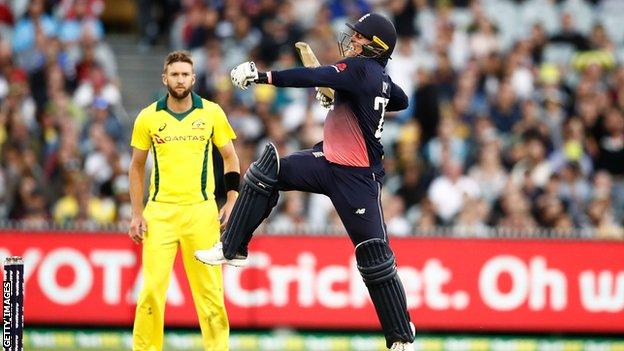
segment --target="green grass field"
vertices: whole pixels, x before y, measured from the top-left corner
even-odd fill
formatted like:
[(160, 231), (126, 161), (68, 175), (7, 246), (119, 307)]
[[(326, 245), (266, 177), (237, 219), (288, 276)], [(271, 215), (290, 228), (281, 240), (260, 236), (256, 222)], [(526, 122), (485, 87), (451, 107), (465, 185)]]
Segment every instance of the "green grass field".
[[(624, 351), (624, 337), (594, 337), (590, 338), (574, 337), (526, 336), (519, 337), (509, 336), (459, 335), (446, 334), (444, 335), (419, 335), (415, 342), (416, 350), (423, 351), (589, 351)], [(379, 334), (341, 333), (298, 333), (290, 331), (252, 332), (233, 331), (230, 340), (230, 350), (235, 351), (376, 351), (386, 350), (383, 338)], [(123, 330), (70, 330), (28, 329), (25, 334), (25, 351), (121, 351), (131, 350), (131, 332)], [(201, 338), (198, 332), (180, 331), (167, 331), (165, 338), (165, 345), (163, 349), (169, 351), (201, 351)]]

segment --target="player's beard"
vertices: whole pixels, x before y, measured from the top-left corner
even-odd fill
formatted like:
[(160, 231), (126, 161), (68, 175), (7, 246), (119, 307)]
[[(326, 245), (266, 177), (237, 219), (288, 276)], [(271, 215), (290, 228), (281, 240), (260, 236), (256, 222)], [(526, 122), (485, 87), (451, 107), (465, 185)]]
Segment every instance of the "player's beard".
[(192, 89), (192, 86), (191, 86), (180, 93), (175, 89), (177, 88), (173, 88), (169, 85), (167, 85), (168, 92), (170, 96), (177, 100), (181, 100), (187, 97), (190, 93)]

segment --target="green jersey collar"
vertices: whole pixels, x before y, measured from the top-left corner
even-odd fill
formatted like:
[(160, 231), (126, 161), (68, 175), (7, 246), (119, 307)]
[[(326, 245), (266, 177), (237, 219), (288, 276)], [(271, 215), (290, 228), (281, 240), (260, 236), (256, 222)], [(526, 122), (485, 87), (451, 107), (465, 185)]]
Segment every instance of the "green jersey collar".
[[(202, 99), (200, 96), (193, 92), (191, 92), (192, 102), (192, 108), (203, 108), (203, 104)], [(168, 94), (163, 97), (157, 101), (156, 107), (156, 111), (167, 109), (167, 100)]]

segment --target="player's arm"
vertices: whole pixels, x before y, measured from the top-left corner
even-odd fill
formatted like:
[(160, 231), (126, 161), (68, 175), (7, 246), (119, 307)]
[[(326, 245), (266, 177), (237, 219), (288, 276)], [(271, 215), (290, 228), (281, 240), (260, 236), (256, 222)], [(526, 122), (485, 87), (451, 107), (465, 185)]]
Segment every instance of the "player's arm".
[(336, 90), (349, 91), (353, 91), (359, 88), (357, 83), (354, 78), (356, 67), (349, 67), (354, 65), (349, 63), (341, 62), (334, 65), (330, 65), (313, 68), (296, 68), (278, 71), (262, 72), (258, 71), (253, 62), (245, 62), (233, 69), (231, 73), (231, 77), (233, 84), (244, 90), (248, 87), (250, 83), (270, 84), (281, 87), (327, 87)]
[(341, 72), (334, 64), (330, 66), (323, 66), (315, 68), (296, 68), (279, 71), (275, 71), (267, 72), (268, 83), (280, 87), (328, 87), (336, 90), (351, 91), (357, 86), (352, 78), (350, 74)]
[(132, 217), (128, 234), (132, 240), (136, 243), (142, 242), (144, 232), (147, 230), (147, 224), (143, 216), (143, 206), (144, 184), (145, 164), (149, 150), (152, 145), (149, 129), (146, 124), (146, 116), (143, 109), (137, 117), (134, 123), (131, 140), (131, 144), (133, 151), (129, 169), (129, 189), (132, 211)]
[(218, 148), (219, 151), (223, 159), (224, 169), (224, 179), (227, 199), (226, 202), (220, 211), (220, 218), (222, 227), (226, 225), (236, 200), (239, 194), (240, 176), (240, 167), (239, 160), (232, 141), (231, 140), (224, 145)]
[(388, 103), (386, 107), (386, 111), (400, 111), (406, 109), (408, 106), (408, 98), (404, 91), (403, 91), (401, 87), (392, 82), (390, 98)]
[(132, 217), (129, 231), (129, 235), (135, 243), (140, 243), (143, 238), (143, 234), (147, 229), (146, 221), (143, 216), (143, 211), (144, 207), (143, 202), (145, 165), (148, 153), (148, 150), (142, 150), (135, 147), (134, 146), (129, 169), (129, 192), (132, 210)]

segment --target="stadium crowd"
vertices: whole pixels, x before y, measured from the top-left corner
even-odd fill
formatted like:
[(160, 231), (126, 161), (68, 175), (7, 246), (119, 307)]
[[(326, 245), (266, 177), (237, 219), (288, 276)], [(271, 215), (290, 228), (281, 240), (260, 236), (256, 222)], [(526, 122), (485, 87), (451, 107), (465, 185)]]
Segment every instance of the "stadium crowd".
[[(239, 137), (235, 144), (245, 171), (267, 141), (275, 142), (282, 155), (311, 146), (322, 139), (322, 126), (326, 110), (315, 101), (313, 89), (279, 89), (264, 84), (245, 91), (235, 90), (228, 79), (231, 67), (252, 58), (262, 70), (282, 69), (299, 65), (293, 44), (300, 39), (310, 43), (323, 64), (340, 59), (335, 37), (349, 23), (370, 11), (380, 11), (394, 20), (400, 39), (386, 70), (411, 98), (408, 110), (386, 115), (383, 137), (386, 173), (383, 203), (388, 232), (399, 237), (443, 229), (452, 235), (487, 236), (505, 232), (529, 235), (576, 235), (588, 238), (624, 239), (624, 34), (620, 22), (624, 15), (624, 3), (616, 0), (533, 0), (429, 1), (425, 0), (229, 1), (182, 0), (146, 6), (167, 6), (168, 21), (157, 21), (149, 15), (158, 11), (140, 11), (141, 42), (151, 44), (166, 33), (170, 48), (191, 50), (197, 75), (196, 92), (222, 106)], [(42, 0), (0, 3), (0, 218), (35, 223), (123, 223), (130, 217), (127, 191), (128, 131), (114, 56), (105, 40), (101, 0), (59, 0), (51, 7)], [(330, 202), (325, 196), (285, 192), (264, 230), (272, 232), (307, 232), (324, 233), (343, 230)]]

